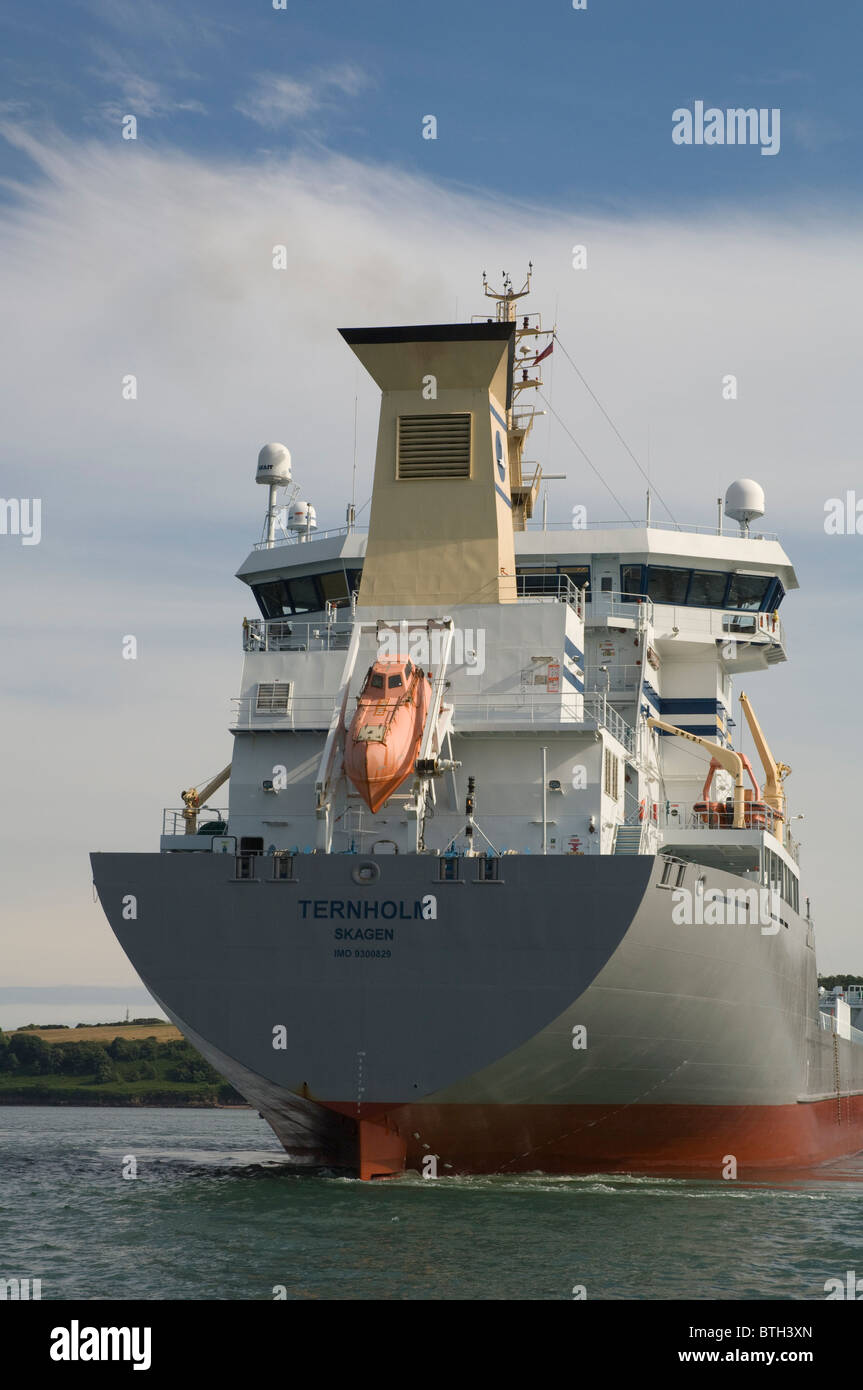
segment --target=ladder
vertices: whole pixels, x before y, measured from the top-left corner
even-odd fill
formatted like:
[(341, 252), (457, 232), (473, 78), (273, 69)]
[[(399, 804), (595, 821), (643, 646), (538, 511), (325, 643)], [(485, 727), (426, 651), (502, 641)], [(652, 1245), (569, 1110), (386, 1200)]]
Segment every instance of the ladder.
[(638, 855), (641, 849), (642, 825), (633, 825), (617, 824), (616, 829), (613, 853), (617, 855)]

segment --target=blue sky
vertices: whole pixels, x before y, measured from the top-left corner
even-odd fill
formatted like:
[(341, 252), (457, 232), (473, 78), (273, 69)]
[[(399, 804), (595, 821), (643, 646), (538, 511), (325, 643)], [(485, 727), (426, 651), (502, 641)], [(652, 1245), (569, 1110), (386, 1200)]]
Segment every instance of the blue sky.
[[(0, 337), (4, 427), (0, 497), (42, 497), (43, 541), (34, 547), (0, 535), (4, 719), (0, 723), (0, 856), (4, 857), (5, 984), (131, 984), (132, 974), (90, 893), (88, 850), (155, 850), (163, 808), (230, 759), (229, 706), (240, 679), (240, 620), (255, 610), (233, 574), (261, 532), (263, 499), (253, 480), (258, 449), (282, 439), (322, 527), (342, 524), (351, 487), (355, 399), (358, 417), (358, 503), (369, 497), (379, 398), (337, 333), (339, 326), (462, 320), (483, 309), (480, 274), (536, 267), (530, 309), (542, 311), (641, 461), (681, 522), (712, 525), (716, 499), (735, 477), (756, 477), (767, 491), (765, 529), (779, 532), (802, 582), (783, 607), (792, 659), (753, 684), (751, 694), (778, 755), (796, 769), (788, 793), (807, 815), (803, 859), (819, 924), (821, 969), (863, 971), (856, 816), (850, 810), (847, 743), (859, 721), (860, 536), (825, 535), (825, 500), (863, 487), (860, 447), (861, 318), (859, 61), (863, 24), (858, 4), (589, 2), (584, 13), (558, 3), (310, 4), (307, 0), (162, 4), (138, 0), (53, 1), (0, 13), (0, 297), (9, 331)], [(644, 515), (644, 481), (559, 352), (546, 363), (545, 394), (633, 517)], [(695, 103), (781, 109), (781, 150), (674, 145), (671, 112)], [(550, 485), (549, 518), (560, 523), (585, 504), (590, 522), (619, 520), (607, 494), (550, 415), (534, 431), (529, 454), (568, 480)], [(140, 660), (122, 662), (121, 637), (139, 637)], [(723, 374), (739, 376), (739, 400), (722, 399)], [(120, 118), (137, 115), (138, 140), (120, 139)], [(588, 245), (589, 270), (573, 270), (573, 244)], [(289, 269), (273, 270), (273, 245), (289, 246)], [(135, 403), (120, 398), (126, 373), (139, 380)], [(437, 117), (438, 140), (422, 140), (422, 117)], [(52, 821), (50, 874), (40, 826)]]
[[(54, 125), (69, 138), (116, 138), (118, 112), (138, 112), (141, 139), (150, 149), (177, 148), (202, 156), (258, 160), (294, 149), (326, 149), (463, 185), (555, 204), (577, 196), (584, 209), (627, 210), (691, 205), (704, 200), (740, 200), (757, 209), (767, 200), (859, 194), (861, 184), (859, 74), (863, 13), (855, 0), (835, 0), (826, 8), (804, 0), (729, 0), (713, 4), (679, 0), (588, 0), (587, 11), (574, 11), (569, 0), (541, 0), (530, 7), (512, 0), (435, 0), (434, 5), (377, 0), (373, 4), (289, 2), (285, 11), (274, 11), (269, 0), (189, 0), (174, 6), (145, 0), (54, 0), (46, 5), (7, 7), (2, 22), (3, 110), (14, 119)], [(673, 146), (670, 136), (671, 111), (700, 99), (708, 105), (781, 109), (783, 146), (777, 159), (723, 146), (704, 152)], [(3, 162), (6, 176), (29, 177), (26, 159), (6, 149)], [(421, 117), (437, 115), (438, 140), (420, 139)]]

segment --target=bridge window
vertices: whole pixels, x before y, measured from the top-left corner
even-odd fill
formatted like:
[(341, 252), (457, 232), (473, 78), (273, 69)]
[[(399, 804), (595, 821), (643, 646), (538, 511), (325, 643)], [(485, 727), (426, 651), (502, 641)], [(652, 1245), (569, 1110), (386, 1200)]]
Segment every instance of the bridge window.
[(685, 604), (690, 572), (684, 569), (651, 566), (648, 571), (648, 595), (655, 603), (680, 605)]
[(292, 615), (313, 612), (322, 612), (327, 601), (338, 607), (347, 607), (350, 602), (350, 593), (359, 585), (360, 571), (351, 571), (346, 575), (343, 569), (322, 574), (297, 576), (292, 578), (282, 578), (253, 586), (253, 591), (263, 616), (270, 620)]
[(728, 578), (727, 573), (714, 571), (694, 571), (692, 575), (687, 602), (691, 605), (718, 608), (723, 607)]
[(624, 599), (645, 596), (645, 567), (639, 564), (634, 565), (621, 565), (621, 593)]
[(561, 566), (560, 573), (568, 577), (575, 587), (584, 590), (585, 600), (589, 602), (591, 598), (590, 579), (590, 566)]
[(335, 571), (316, 576), (324, 600), (338, 607), (346, 607), (350, 601), (350, 595), (348, 591), (346, 577), (344, 571)]
[(748, 611), (759, 610), (767, 594), (768, 588), (772, 581), (771, 577), (767, 576), (744, 574), (734, 574), (731, 579), (727, 603), (727, 607)]
[(784, 594), (783, 586), (776, 576), (728, 573), (710, 570), (690, 570), (679, 567), (631, 564), (620, 566), (621, 592), (627, 602), (645, 594), (656, 603), (683, 606), (733, 609), (741, 612), (770, 611), (778, 607)]

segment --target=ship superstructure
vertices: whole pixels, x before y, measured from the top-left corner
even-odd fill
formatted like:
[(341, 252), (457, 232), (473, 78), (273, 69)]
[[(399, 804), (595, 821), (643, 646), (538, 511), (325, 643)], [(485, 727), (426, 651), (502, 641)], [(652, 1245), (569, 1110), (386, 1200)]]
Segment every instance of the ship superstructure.
[(257, 480), (270, 485), (265, 534), (238, 570), (258, 610), (242, 624), (243, 676), (233, 715), (228, 811), (201, 812), (206, 796), (184, 792), (185, 809), (166, 813), (159, 855), (93, 855), (95, 882), (112, 925), (145, 983), (176, 1023), (263, 1113), (298, 1162), (372, 1177), (433, 1161), (445, 1172), (622, 1167), (715, 1168), (731, 1152), (743, 1166), (807, 1164), (863, 1146), (863, 1047), (818, 1008), (813, 926), (799, 887), (799, 855), (783, 790), (789, 768), (775, 759), (749, 699), (740, 701), (761, 765), (735, 752), (733, 681), (787, 659), (781, 602), (798, 581), (777, 538), (750, 529), (765, 509), (757, 483), (735, 482), (714, 527), (656, 523), (553, 527), (536, 517), (543, 470), (524, 457), (535, 408), (528, 403), (552, 338), (537, 316), (517, 312), (526, 286), (493, 291), (495, 317), (467, 324), (342, 330), (342, 336), (382, 391), (370, 526), (317, 532), (315, 509), (299, 499), (284, 445), (262, 450)]

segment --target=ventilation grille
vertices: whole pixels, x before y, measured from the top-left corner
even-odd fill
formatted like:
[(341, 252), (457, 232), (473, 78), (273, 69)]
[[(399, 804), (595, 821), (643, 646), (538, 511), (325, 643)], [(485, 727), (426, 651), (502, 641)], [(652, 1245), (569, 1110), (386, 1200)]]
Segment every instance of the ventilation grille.
[(470, 412), (433, 415), (403, 415), (398, 417), (397, 451), (397, 479), (402, 480), (468, 478), (470, 474), (471, 418)]
[(259, 683), (257, 687), (255, 714), (276, 715), (287, 715), (290, 711), (292, 682), (276, 682), (274, 683)]

